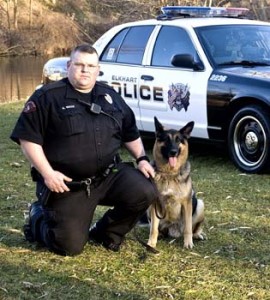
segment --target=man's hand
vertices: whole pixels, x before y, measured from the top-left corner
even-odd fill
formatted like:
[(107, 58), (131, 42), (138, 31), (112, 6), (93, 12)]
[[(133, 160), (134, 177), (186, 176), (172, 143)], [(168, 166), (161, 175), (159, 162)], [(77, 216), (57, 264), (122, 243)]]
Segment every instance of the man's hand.
[(71, 191), (65, 183), (66, 182), (70, 182), (73, 180), (60, 172), (58, 171), (54, 171), (54, 170), (48, 174), (47, 173), (45, 177), (44, 175), (44, 182), (46, 185), (52, 192), (61, 193)]
[(50, 191), (58, 193), (62, 193), (66, 191), (70, 191), (65, 182), (69, 182), (73, 180), (60, 172), (54, 170), (48, 161), (41, 145), (25, 140), (20, 140), (20, 144), (23, 152), (31, 164), (41, 175), (44, 178), (44, 182)]
[(155, 173), (154, 169), (151, 164), (147, 161), (145, 160), (143, 160), (139, 162), (138, 166), (137, 166), (140, 171), (144, 174), (146, 178), (152, 177), (153, 178), (155, 177)]

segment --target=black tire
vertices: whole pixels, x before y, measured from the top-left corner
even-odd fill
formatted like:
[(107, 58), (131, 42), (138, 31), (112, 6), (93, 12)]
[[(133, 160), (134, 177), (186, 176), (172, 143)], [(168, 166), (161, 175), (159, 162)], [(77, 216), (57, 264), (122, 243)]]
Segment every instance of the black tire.
[(270, 117), (267, 111), (264, 110), (260, 107), (251, 105), (240, 109), (234, 116), (230, 124), (228, 134), (228, 147), (230, 156), (235, 165), (241, 170), (247, 173), (259, 173), (268, 169), (269, 169), (270, 159), (269, 142), (270, 144)]

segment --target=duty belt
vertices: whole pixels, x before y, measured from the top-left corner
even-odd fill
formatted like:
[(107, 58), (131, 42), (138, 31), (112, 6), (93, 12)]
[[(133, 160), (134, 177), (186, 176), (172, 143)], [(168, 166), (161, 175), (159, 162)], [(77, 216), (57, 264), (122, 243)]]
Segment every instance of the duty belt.
[[(91, 189), (91, 185), (95, 184), (99, 184), (102, 181), (112, 172), (117, 171), (117, 167), (116, 169), (117, 164), (121, 162), (121, 158), (120, 158), (119, 154), (116, 154), (114, 158), (112, 163), (102, 172), (101, 171), (98, 175), (87, 178), (80, 180), (76, 180), (69, 182), (65, 182), (66, 184), (69, 188), (71, 192), (74, 191), (78, 191), (81, 189), (86, 189), (86, 190), (88, 197), (90, 197)], [(31, 167), (31, 174), (33, 181), (42, 183), (44, 186), (44, 180), (40, 173), (33, 167)]]
[(91, 184), (93, 184), (93, 178), (86, 178), (86, 179), (79, 181), (65, 182), (65, 183), (69, 188), (71, 192), (73, 192), (77, 191), (81, 189), (86, 189), (86, 190), (88, 197), (90, 197), (91, 189)]
[(86, 189), (87, 195), (89, 198), (91, 194), (91, 185), (100, 183), (103, 180), (112, 172), (118, 170), (115, 168), (116, 164), (115, 162), (111, 164), (105, 170), (104, 172), (97, 176), (94, 176), (80, 180), (68, 182), (65, 182), (66, 184), (69, 188), (71, 192), (77, 191), (81, 189)]

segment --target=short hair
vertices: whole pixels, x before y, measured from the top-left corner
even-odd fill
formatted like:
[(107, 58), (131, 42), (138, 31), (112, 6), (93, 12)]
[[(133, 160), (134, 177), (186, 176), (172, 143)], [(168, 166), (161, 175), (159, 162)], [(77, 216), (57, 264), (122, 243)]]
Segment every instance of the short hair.
[(72, 51), (70, 57), (72, 59), (75, 53), (78, 52), (93, 54), (96, 54), (98, 58), (98, 54), (95, 48), (89, 44), (83, 44), (76, 46)]

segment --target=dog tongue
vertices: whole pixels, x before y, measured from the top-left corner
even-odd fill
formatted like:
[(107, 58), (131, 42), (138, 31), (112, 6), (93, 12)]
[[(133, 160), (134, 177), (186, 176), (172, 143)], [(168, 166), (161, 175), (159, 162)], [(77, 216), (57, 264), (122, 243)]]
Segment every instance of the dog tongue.
[(175, 167), (177, 162), (177, 158), (175, 157), (169, 157), (169, 164), (171, 167)]

